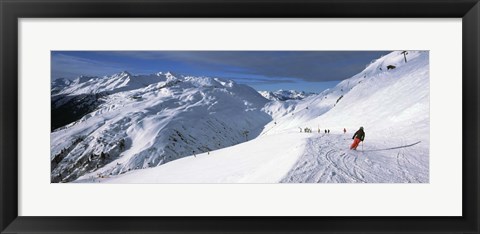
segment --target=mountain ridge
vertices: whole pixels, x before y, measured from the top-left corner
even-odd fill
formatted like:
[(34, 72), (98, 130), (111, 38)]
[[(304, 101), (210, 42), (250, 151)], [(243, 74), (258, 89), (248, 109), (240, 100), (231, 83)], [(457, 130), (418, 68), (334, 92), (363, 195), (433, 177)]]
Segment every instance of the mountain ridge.
[(310, 92), (291, 90), (285, 90), (279, 89), (281, 90), (273, 91), (258, 91), (262, 96), (269, 100), (274, 101), (298, 100), (301, 100), (306, 98), (309, 96), (316, 95), (316, 93)]
[[(158, 73), (152, 76), (136, 76), (142, 81), (131, 83), (135, 76), (125, 73), (118, 73), (108, 79), (92, 78), (78, 79), (51, 98), (57, 103), (63, 98), (70, 98), (63, 106), (82, 97), (75, 107), (92, 106), (84, 110), (80, 119), (55, 130), (51, 133), (52, 143), (51, 149), (52, 171), (52, 182), (68, 182), (88, 173), (99, 171), (111, 175), (123, 173), (132, 170), (156, 166), (189, 155), (213, 150), (241, 143), (259, 134), (266, 122), (270, 121), (270, 117), (260, 110), (268, 100), (249, 87), (224, 79), (187, 76), (177, 77), (169, 73)], [(65, 93), (76, 94), (73, 98)], [(65, 116), (60, 111), (56, 116)]]

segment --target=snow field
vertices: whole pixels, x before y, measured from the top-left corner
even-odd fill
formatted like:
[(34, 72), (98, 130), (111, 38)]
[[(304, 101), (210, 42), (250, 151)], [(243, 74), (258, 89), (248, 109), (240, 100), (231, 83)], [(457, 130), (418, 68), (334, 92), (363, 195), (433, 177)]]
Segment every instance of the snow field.
[(88, 178), (84, 180), (75, 181), (78, 182), (130, 183), (275, 183), (281, 180), (285, 176), (284, 172), (290, 170), (297, 160), (297, 155), (301, 154), (305, 146), (303, 145), (305, 142), (297, 139), (307, 140), (308, 136), (289, 133), (271, 136), (267, 136), (226, 148), (206, 153), (186, 157), (170, 162), (158, 167), (147, 169), (134, 171), (113, 177), (109, 178)]

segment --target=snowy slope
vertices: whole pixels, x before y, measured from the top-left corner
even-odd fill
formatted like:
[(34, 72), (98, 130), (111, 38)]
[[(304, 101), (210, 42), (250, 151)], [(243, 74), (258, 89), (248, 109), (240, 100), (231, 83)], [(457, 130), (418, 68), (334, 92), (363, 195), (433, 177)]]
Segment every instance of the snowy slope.
[[(300, 182), (353, 183), (424, 183), (429, 181), (429, 52), (419, 51), (409, 51), (407, 64), (401, 51), (394, 51), (370, 64), (360, 73), (317, 95), (308, 97), (302, 100), (274, 101), (267, 103), (262, 110), (269, 115), (272, 121), (266, 124), (258, 137), (248, 142), (208, 153), (195, 157), (191, 156), (153, 168), (131, 172), (118, 176), (105, 176), (104, 178), (92, 175), (81, 178), (80, 182), (140, 183), (174, 182), (204, 182), (213, 183), (236, 182), (255, 183)], [(365, 127), (366, 135), (365, 142), (359, 147), (360, 151), (349, 150), (352, 134), (361, 126)], [(311, 127), (313, 133), (300, 133), (299, 128)], [(331, 134), (324, 134), (323, 129), (331, 129)], [(395, 69), (387, 70), (388, 65), (395, 65)], [(343, 133), (343, 128), (347, 128), (347, 134)]]
[(160, 73), (147, 76), (134, 76), (125, 72), (110, 77), (77, 79), (57, 93), (64, 99), (81, 96), (87, 94), (97, 96), (99, 102), (95, 109), (76, 121), (51, 132), (51, 150), (52, 182), (67, 182), (89, 173), (105, 175), (114, 175), (133, 170), (157, 166), (185, 156), (209, 151), (241, 143), (246, 140), (245, 131), (248, 131), (247, 138), (253, 138), (261, 132), (264, 125), (272, 119), (261, 109), (267, 101), (253, 89), (247, 86), (237, 84), (231, 81), (205, 77), (177, 76), (167, 73)]
[(153, 168), (129, 172), (116, 176), (99, 177), (94, 175), (81, 177), (76, 183), (94, 182), (111, 183), (279, 183), (408, 183), (419, 183), (428, 181), (428, 164), (423, 157), (409, 157), (419, 153), (426, 153), (412, 147), (408, 147), (389, 150), (380, 144), (374, 144), (377, 148), (365, 147), (364, 152), (348, 150), (347, 146), (352, 142), (348, 136), (341, 134), (301, 134), (294, 131), (260, 137), (251, 141), (230, 147), (195, 156), (190, 156)]
[[(248, 183), (252, 182), (261, 183), (268, 183), (279, 181), (285, 176), (284, 172), (289, 170), (295, 163), (297, 159), (297, 155), (301, 154), (304, 148), (303, 141), (297, 141), (298, 135), (294, 134), (279, 134), (281, 135), (269, 136), (260, 138), (230, 147), (194, 156), (190, 156), (170, 162), (158, 167), (135, 171), (116, 176), (107, 176), (103, 178), (94, 175), (84, 176), (80, 178), (77, 182), (135, 183)], [(289, 145), (288, 150), (277, 145)], [(271, 144), (273, 140), (276, 144)], [(291, 144), (292, 140), (296, 144)], [(300, 136), (305, 138), (308, 136)]]
[[(266, 110), (277, 114), (274, 118), (277, 124), (269, 123), (266, 127), (265, 135), (281, 133), (294, 127), (301, 128), (309, 127), (315, 132), (323, 133), (325, 129), (330, 129), (332, 134), (325, 138), (316, 135), (306, 143), (305, 153), (301, 155), (296, 165), (282, 181), (287, 182), (301, 181), (306, 182), (428, 182), (429, 162), (429, 61), (428, 51), (409, 51), (407, 64), (401, 51), (396, 51), (371, 63), (365, 70), (354, 76), (341, 82), (333, 89), (324, 91), (319, 95), (291, 105), (288, 109), (282, 108), (280, 103), (268, 103)], [(366, 139), (362, 146), (366, 152), (360, 154), (348, 150), (352, 135), (362, 125), (366, 131)], [(370, 176), (358, 173), (360, 169), (375, 176)], [(397, 66), (392, 70), (386, 70), (388, 65)], [(342, 134), (345, 127), (348, 134)], [(329, 138), (336, 138), (334, 142)]]
[[(354, 76), (341, 82), (333, 88), (299, 102), (293, 102), (289, 105), (277, 102), (266, 104), (265, 111), (273, 116), (277, 123), (272, 133), (295, 127), (309, 127), (315, 130), (328, 128), (338, 133), (342, 132), (343, 128), (347, 128), (350, 132), (364, 126), (369, 137), (375, 136), (383, 137), (386, 131), (393, 136), (396, 129), (408, 135), (421, 136), (424, 141), (428, 140), (429, 112), (429, 81), (428, 52), (420, 51), (410, 51), (408, 55), (409, 62), (405, 63), (401, 51), (395, 51), (371, 63), (366, 69)], [(387, 70), (387, 65), (396, 65), (395, 69)], [(413, 127), (412, 123), (415, 127), (413, 131), (404, 131)], [(270, 123), (270, 127), (274, 125)]]

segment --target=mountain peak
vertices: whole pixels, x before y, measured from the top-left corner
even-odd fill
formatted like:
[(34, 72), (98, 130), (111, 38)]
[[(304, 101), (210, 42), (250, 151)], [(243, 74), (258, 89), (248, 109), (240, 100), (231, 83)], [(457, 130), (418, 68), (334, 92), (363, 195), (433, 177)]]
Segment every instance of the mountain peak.
[(133, 75), (129, 72), (125, 70), (117, 74), (120, 76), (131, 76)]
[(314, 93), (307, 93), (303, 91), (289, 90), (285, 90), (281, 89), (277, 91), (259, 91), (260, 94), (265, 98), (274, 101), (298, 100), (301, 100), (309, 96), (314, 95), (316, 94)]
[(99, 78), (96, 76), (90, 76), (86, 75), (82, 75), (78, 77), (74, 80), (74, 82), (79, 83), (83, 83), (92, 79)]

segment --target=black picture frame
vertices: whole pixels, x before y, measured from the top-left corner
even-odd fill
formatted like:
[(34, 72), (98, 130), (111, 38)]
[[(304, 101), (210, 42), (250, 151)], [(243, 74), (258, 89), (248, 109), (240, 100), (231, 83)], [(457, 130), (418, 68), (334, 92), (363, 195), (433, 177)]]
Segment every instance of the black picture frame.
[[(261, 0), (257, 1), (245, 0), (145, 0), (141, 1), (129, 0), (114, 1), (70, 0), (0, 0), (1, 25), (0, 122), (0, 233), (214, 233), (294, 233), (359, 232), (367, 233), (376, 232), (396, 233), (401, 232), (426, 232), (479, 233), (479, 159), (479, 81), (480, 5), (478, 0), (302, 0)], [(349, 18), (358, 17), (381, 18), (462, 18), (463, 56), (462, 76), (463, 162), (463, 192), (463, 215), (459, 217), (32, 217), (18, 216), (18, 93), (18, 18), (39, 18), (78, 17), (99, 18), (148, 17), (211, 17), (218, 18), (229, 17), (282, 18), (301, 17), (313, 18), (322, 17)]]

